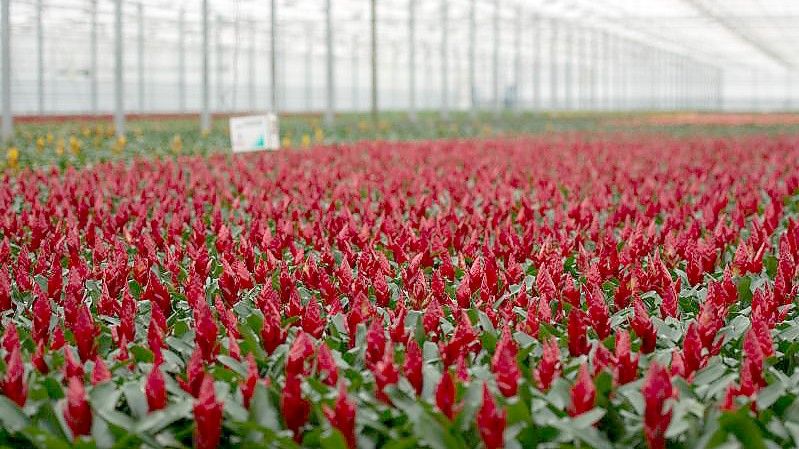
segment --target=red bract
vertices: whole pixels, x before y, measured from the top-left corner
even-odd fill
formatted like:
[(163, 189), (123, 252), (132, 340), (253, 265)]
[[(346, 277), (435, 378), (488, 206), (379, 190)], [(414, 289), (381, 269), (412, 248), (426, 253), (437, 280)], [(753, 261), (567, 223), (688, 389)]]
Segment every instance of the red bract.
[(97, 334), (97, 329), (88, 307), (84, 305), (79, 311), (76, 324), (72, 327), (72, 331), (75, 337), (76, 344), (81, 361), (85, 363), (88, 360), (94, 358), (96, 351), (96, 343), (95, 339)]
[(251, 400), (255, 390), (256, 385), (260, 377), (258, 367), (254, 357), (251, 352), (247, 357), (247, 376), (240, 385), (240, 388), (242, 393), (243, 401), (245, 408), (249, 408)]
[(600, 340), (603, 340), (610, 335), (610, 324), (609, 311), (602, 290), (597, 286), (588, 290), (586, 294), (586, 298), (588, 305), (588, 313), (591, 324)]
[(6, 365), (6, 370), (4, 378), (0, 382), (0, 388), (4, 395), (21, 407), (23, 407), (27, 399), (27, 385), (24, 378), (24, 365), (21, 356), (20, 347), (14, 347), (10, 353)]
[(538, 388), (545, 391), (549, 389), (554, 379), (560, 375), (561, 366), (560, 357), (560, 349), (557, 341), (554, 337), (545, 341), (542, 346), (543, 354), (538, 366), (534, 371), (534, 375)]
[(634, 318), (630, 321), (630, 326), (641, 340), (640, 351), (644, 354), (648, 354), (654, 351), (657, 341), (657, 334), (653, 324), (644, 304), (640, 298), (634, 299)]
[(491, 367), (496, 379), (498, 388), (503, 395), (507, 397), (513, 396), (517, 393), (519, 379), (521, 375), (516, 359), (517, 348), (515, 343), (510, 335), (510, 330), (506, 327), (503, 331), (502, 336), (495, 350)]
[(403, 372), (411, 385), (414, 387), (417, 395), (421, 394), (423, 386), (423, 362), (421, 348), (415, 340), (409, 339), (406, 345), (405, 358), (403, 368)]
[(568, 344), (570, 355), (575, 357), (589, 353), (590, 347), (587, 338), (586, 332), (587, 330), (586, 322), (587, 318), (585, 313), (579, 309), (573, 309), (569, 312), (568, 319)]
[(83, 435), (89, 435), (91, 430), (92, 420), (92, 413), (82, 381), (75, 377), (71, 377), (68, 382), (66, 394), (66, 401), (63, 413), (64, 419), (71, 430), (74, 437), (76, 438)]
[(205, 377), (200, 388), (198, 396), (194, 403), (193, 410), (195, 425), (193, 436), (194, 445), (195, 449), (215, 449), (219, 444), (222, 428), (222, 422), (223, 404), (217, 401), (213, 380), (209, 377)]
[(207, 303), (200, 301), (194, 311), (194, 316), (196, 329), (195, 338), (196, 343), (202, 354), (203, 358), (206, 362), (212, 362), (218, 351), (218, 343), (217, 336), (219, 331), (216, 322), (213, 317), (211, 310)]
[(671, 409), (666, 410), (666, 401), (674, 395), (669, 374), (661, 367), (656, 363), (652, 363), (644, 379), (644, 383), (642, 387), (642, 394), (644, 398), (645, 406), (644, 421), (644, 432), (647, 443), (650, 449), (664, 449), (666, 444), (665, 433), (671, 420), (672, 414)]
[(104, 382), (111, 380), (112, 375), (108, 368), (104, 362), (100, 357), (95, 357), (94, 362), (94, 366), (92, 370), (92, 374), (91, 379), (92, 385), (97, 385)]
[(483, 384), (483, 397), (482, 404), (476, 415), (476, 421), (479, 432), (486, 449), (496, 449), (504, 447), (504, 433), (506, 422), (506, 411), (498, 409), (495, 401), (486, 384)]
[(287, 376), (281, 399), (281, 411), (288, 429), (292, 431), (295, 441), (300, 442), (302, 437), (301, 428), (307, 421), (310, 411), (310, 404), (302, 397), (301, 382), (300, 376)]
[(331, 351), (325, 342), (321, 342), (317, 351), (317, 369), (323, 381), (330, 386), (334, 386), (337, 384), (339, 375), (337, 366), (335, 360)]
[(303, 332), (299, 332), (293, 342), (289, 350), (285, 366), (285, 371), (287, 376), (295, 376), (308, 374), (305, 366), (305, 362), (310, 360), (310, 358), (315, 352), (313, 343), (308, 335)]
[(571, 404), (568, 410), (569, 415), (574, 417), (593, 409), (595, 403), (596, 391), (593, 380), (586, 366), (583, 363), (580, 368), (576, 381), (571, 390)]
[(617, 366), (616, 373), (616, 381), (621, 385), (634, 381), (638, 376), (638, 365), (639, 357), (631, 355), (630, 335), (624, 330), (620, 330), (616, 333), (615, 352), (615, 357)]
[(381, 400), (385, 402), (390, 402), (384, 391), (387, 386), (396, 384), (399, 379), (399, 374), (393, 359), (393, 349), (389, 346), (388, 346), (381, 360), (377, 362), (372, 370), (374, 375), (377, 389), (376, 396)]
[[(146, 378), (144, 390), (149, 410), (151, 412), (162, 409), (167, 405), (168, 400), (164, 377), (159, 366), (160, 365), (154, 365)], [(202, 389), (199, 393), (202, 394)]]
[(444, 371), (435, 393), (435, 398), (436, 404), (439, 409), (448, 419), (452, 420), (455, 415), (455, 397), (456, 393), (455, 389), (455, 385), (453, 381), (452, 376), (448, 371)]
[(355, 407), (349, 399), (346, 388), (343, 383), (339, 387), (337, 400), (333, 409), (329, 409), (326, 405), (323, 410), (325, 415), (333, 427), (340, 431), (344, 437), (349, 449), (356, 449), (355, 419)]

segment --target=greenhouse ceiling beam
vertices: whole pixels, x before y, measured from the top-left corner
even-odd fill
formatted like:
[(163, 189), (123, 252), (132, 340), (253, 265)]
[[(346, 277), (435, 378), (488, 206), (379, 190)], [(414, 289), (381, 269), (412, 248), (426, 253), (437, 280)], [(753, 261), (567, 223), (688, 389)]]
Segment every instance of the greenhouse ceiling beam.
[(744, 30), (744, 28), (736, 25), (731, 18), (719, 14), (701, 0), (683, 0), (694, 8), (699, 12), (720, 25), (732, 34), (758, 51), (765, 56), (778, 64), (784, 68), (793, 68), (794, 64), (785, 58), (767, 44)]
[[(735, 63), (731, 58), (713, 53), (701, 52), (685, 43), (652, 31), (652, 26), (641, 26), (628, 15), (626, 11), (610, 3), (599, 3), (594, 0), (587, 1), (581, 0), (564, 1), (560, 0), (551, 0), (548, 4), (561, 6), (577, 14), (569, 17), (563, 16), (552, 16), (548, 10), (550, 16), (582, 23), (587, 26), (602, 29), (636, 43), (658, 49), (691, 60), (719, 68)], [(613, 10), (619, 13), (618, 15), (607, 15), (608, 10)]]

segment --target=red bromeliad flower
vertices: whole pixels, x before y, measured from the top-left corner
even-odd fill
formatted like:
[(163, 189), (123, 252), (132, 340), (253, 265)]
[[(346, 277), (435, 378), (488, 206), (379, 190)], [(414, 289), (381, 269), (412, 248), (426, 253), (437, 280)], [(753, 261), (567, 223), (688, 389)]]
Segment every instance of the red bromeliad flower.
[(657, 341), (657, 335), (654, 326), (643, 302), (640, 298), (636, 297), (634, 301), (634, 318), (630, 321), (630, 326), (641, 340), (640, 351), (644, 354), (648, 354), (654, 351)]
[(646, 374), (642, 388), (642, 394), (644, 398), (645, 405), (644, 424), (644, 432), (647, 443), (650, 449), (664, 449), (666, 445), (665, 434), (671, 420), (672, 414), (672, 410), (666, 410), (666, 401), (674, 396), (670, 377), (666, 370), (653, 362)]
[(390, 403), (390, 399), (386, 395), (384, 391), (385, 387), (396, 384), (399, 379), (399, 374), (393, 359), (393, 349), (388, 345), (382, 359), (376, 363), (372, 371), (374, 375), (377, 389), (376, 394), (377, 398), (386, 403)]
[(412, 339), (409, 339), (406, 345), (405, 358), (403, 367), (403, 371), (410, 384), (414, 387), (417, 395), (421, 394), (423, 386), (423, 362), (421, 349), (416, 341)]
[(594, 407), (595, 403), (596, 391), (593, 380), (587, 369), (586, 365), (582, 364), (580, 368), (576, 381), (571, 390), (571, 404), (568, 410), (569, 415), (573, 417), (577, 416), (590, 410)]
[(163, 409), (167, 404), (168, 400), (164, 377), (159, 365), (155, 364), (152, 368), (146, 380), (144, 389), (149, 411), (151, 412)]
[(338, 396), (333, 410), (324, 405), (323, 411), (328, 420), (334, 428), (340, 431), (345, 438), (349, 449), (354, 449), (358, 446), (356, 445), (355, 422), (355, 407), (349, 399), (346, 388), (342, 382), (339, 387)]
[(321, 342), (317, 351), (317, 368), (318, 372), (322, 378), (323, 382), (330, 386), (334, 386), (337, 384), (339, 375), (337, 366), (335, 360), (331, 351), (325, 342)]
[(247, 363), (247, 376), (240, 385), (243, 399), (244, 407), (249, 408), (251, 400), (255, 390), (256, 385), (260, 377), (257, 364), (252, 353), (248, 354), (246, 359)]
[(310, 404), (302, 397), (301, 384), (301, 378), (298, 376), (287, 376), (285, 386), (282, 392), (281, 401), (281, 411), (288, 429), (292, 431), (295, 441), (300, 442), (302, 437), (301, 428), (307, 422), (310, 412)]
[(456, 412), (455, 409), (455, 397), (456, 393), (455, 389), (455, 385), (453, 381), (452, 376), (448, 371), (444, 371), (435, 393), (435, 398), (436, 404), (439, 409), (448, 419), (453, 420)]
[(506, 326), (502, 333), (502, 336), (496, 347), (491, 367), (497, 381), (497, 385), (501, 393), (506, 397), (514, 396), (517, 392), (519, 379), (521, 375), (516, 359), (517, 348), (515, 343), (510, 335), (510, 331)]
[(616, 362), (616, 381), (621, 385), (631, 382), (638, 377), (638, 365), (639, 357), (631, 355), (631, 349), (630, 336), (625, 330), (621, 329), (616, 334), (615, 358)]
[(538, 388), (545, 391), (548, 390), (555, 378), (559, 377), (561, 371), (560, 350), (557, 339), (553, 337), (545, 341), (542, 346), (543, 354), (540, 363), (534, 372), (534, 376), (537, 383)]
[(76, 377), (69, 378), (66, 396), (66, 402), (63, 413), (64, 419), (75, 438), (81, 436), (90, 434), (92, 422), (92, 413), (82, 381)]
[(92, 374), (91, 379), (92, 385), (97, 385), (104, 382), (108, 381), (112, 379), (112, 374), (109, 370), (102, 358), (96, 356), (94, 360), (94, 366), (92, 370)]
[(220, 439), (222, 427), (222, 420), (223, 404), (217, 401), (213, 380), (209, 377), (205, 377), (202, 382), (198, 396), (194, 403), (193, 410), (195, 425), (193, 436), (194, 444), (195, 449), (214, 449), (218, 447)]
[(6, 370), (4, 378), (0, 382), (0, 391), (19, 406), (23, 407), (27, 400), (27, 385), (24, 378), (24, 365), (21, 356), (20, 348), (16, 346), (11, 350), (6, 363)]
[(506, 412), (497, 408), (497, 405), (486, 384), (483, 384), (483, 397), (482, 404), (476, 415), (476, 419), (477, 427), (486, 449), (498, 449), (504, 447), (504, 433), (506, 422)]
[(573, 309), (569, 312), (568, 319), (568, 344), (570, 355), (574, 357), (586, 354), (590, 351), (590, 346), (588, 342), (586, 333), (587, 329), (586, 323), (587, 319), (586, 315), (581, 309)]

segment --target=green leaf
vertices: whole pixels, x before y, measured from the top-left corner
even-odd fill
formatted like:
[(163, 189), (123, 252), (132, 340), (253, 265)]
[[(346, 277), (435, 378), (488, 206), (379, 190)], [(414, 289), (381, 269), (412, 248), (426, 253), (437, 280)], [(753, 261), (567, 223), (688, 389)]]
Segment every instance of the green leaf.
[(572, 424), (574, 428), (579, 429), (584, 429), (594, 425), (597, 422), (605, 415), (605, 411), (599, 408), (595, 408), (578, 416), (572, 419)]
[(265, 386), (257, 384), (250, 405), (250, 420), (262, 427), (278, 431), (282, 428), (279, 423), (278, 414), (269, 398), (268, 392)]
[(12, 433), (16, 433), (20, 431), (29, 424), (29, 420), (17, 404), (13, 402), (4, 396), (0, 396), (0, 423), (2, 423), (4, 429), (8, 430)]
[(726, 412), (721, 415), (719, 419), (720, 428), (729, 434), (734, 435), (737, 440), (747, 449), (766, 449), (766, 445), (760, 428), (749, 414), (748, 407), (743, 407), (735, 412)]
[(137, 433), (157, 433), (171, 424), (181, 419), (191, 417), (192, 403), (191, 399), (187, 398), (175, 403), (174, 403), (163, 409), (150, 413), (145, 417), (139, 421), (135, 428)]
[(331, 429), (330, 431), (326, 432), (321, 436), (320, 440), (320, 444), (323, 449), (349, 449), (346, 440), (339, 430), (335, 429)]

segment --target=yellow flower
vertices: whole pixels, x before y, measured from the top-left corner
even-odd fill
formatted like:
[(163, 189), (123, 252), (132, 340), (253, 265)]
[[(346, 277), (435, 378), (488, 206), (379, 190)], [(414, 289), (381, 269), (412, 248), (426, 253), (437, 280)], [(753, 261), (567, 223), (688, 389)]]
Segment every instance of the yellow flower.
[(121, 153), (125, 148), (127, 141), (126, 137), (124, 135), (119, 137), (118, 137), (113, 147), (113, 151), (117, 153)]
[(48, 145), (52, 144), (54, 140), (54, 137), (52, 133), (50, 132), (48, 132), (46, 136), (46, 140)]
[(284, 136), (281, 142), (281, 146), (286, 148), (294, 146), (293, 145), (292, 138), (289, 136)]
[(8, 167), (12, 168), (16, 168), (18, 166), (19, 154), (19, 150), (13, 146), (7, 149), (7, 163)]
[(307, 134), (303, 134), (301, 139), (301, 143), (302, 147), (307, 148), (309, 147), (311, 143), (311, 139), (309, 135)]
[(181, 136), (179, 134), (175, 134), (172, 140), (171, 145), (172, 150), (174, 154), (179, 154), (182, 152), (183, 144)]
[(321, 128), (316, 127), (314, 135), (314, 138), (317, 143), (322, 143), (324, 140), (324, 130)]
[(70, 150), (73, 154), (77, 156), (80, 153), (82, 145), (81, 141), (75, 136), (73, 135), (74, 136), (70, 136), (69, 142), (70, 146)]
[(57, 155), (60, 156), (64, 154), (65, 150), (65, 143), (63, 138), (59, 138), (56, 144), (56, 146), (55, 150)]
[(44, 137), (40, 136), (36, 139), (36, 146), (38, 151), (43, 151), (46, 144), (46, 141)]

